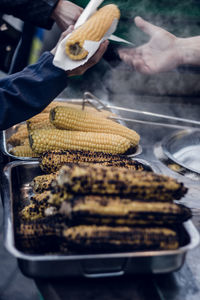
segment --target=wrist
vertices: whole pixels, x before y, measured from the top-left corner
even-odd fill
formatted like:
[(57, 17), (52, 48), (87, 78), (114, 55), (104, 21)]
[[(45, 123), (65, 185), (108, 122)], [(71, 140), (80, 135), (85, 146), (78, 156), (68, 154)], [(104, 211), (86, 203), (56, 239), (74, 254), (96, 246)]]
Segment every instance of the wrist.
[(197, 37), (185, 38), (179, 38), (177, 47), (180, 59), (180, 64), (182, 65), (186, 64), (195, 65), (200, 65), (200, 36), (195, 36)]
[(57, 18), (60, 12), (63, 0), (59, 0), (56, 5), (51, 16), (51, 18), (55, 21)]

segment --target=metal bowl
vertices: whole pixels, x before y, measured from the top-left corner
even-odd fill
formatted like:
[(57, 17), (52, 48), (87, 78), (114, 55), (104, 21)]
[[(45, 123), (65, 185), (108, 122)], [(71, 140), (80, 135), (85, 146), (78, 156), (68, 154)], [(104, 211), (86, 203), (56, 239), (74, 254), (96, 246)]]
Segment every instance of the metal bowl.
[(161, 141), (161, 146), (164, 154), (171, 160), (175, 162), (177, 164), (193, 172), (200, 174), (200, 131), (195, 129), (193, 130), (185, 130), (176, 132), (173, 134), (164, 138), (162, 142)]

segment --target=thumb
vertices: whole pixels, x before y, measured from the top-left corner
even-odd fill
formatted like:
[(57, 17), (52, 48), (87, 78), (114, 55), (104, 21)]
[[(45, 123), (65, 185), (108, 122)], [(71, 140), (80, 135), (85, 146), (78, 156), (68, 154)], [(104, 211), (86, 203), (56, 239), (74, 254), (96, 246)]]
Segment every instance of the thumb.
[(144, 32), (151, 36), (160, 28), (148, 22), (141, 18), (142, 17), (136, 16), (134, 20), (137, 27), (139, 28)]

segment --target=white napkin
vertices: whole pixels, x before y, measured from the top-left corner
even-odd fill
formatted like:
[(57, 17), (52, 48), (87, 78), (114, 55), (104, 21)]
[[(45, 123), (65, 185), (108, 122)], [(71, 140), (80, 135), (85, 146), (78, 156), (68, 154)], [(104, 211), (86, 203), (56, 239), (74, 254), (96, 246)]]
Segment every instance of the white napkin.
[[(115, 30), (116, 30), (118, 22), (118, 19), (114, 19), (111, 26), (104, 36), (101, 40), (97, 42), (93, 41), (88, 41), (90, 40), (85, 41), (83, 46), (88, 52), (88, 54), (86, 58), (82, 60), (78, 61), (71, 60), (66, 54), (65, 52), (65, 48), (66, 42), (69, 37), (71, 33), (67, 36), (60, 42), (58, 46), (53, 60), (53, 64), (58, 67), (66, 71), (68, 70), (72, 70), (84, 64), (88, 61), (90, 57), (92, 57), (99, 47), (102, 42), (110, 37)], [(85, 22), (96, 10), (99, 6), (104, 0), (91, 0), (86, 7), (81, 15), (77, 21), (75, 25), (75, 28), (77, 28)]]

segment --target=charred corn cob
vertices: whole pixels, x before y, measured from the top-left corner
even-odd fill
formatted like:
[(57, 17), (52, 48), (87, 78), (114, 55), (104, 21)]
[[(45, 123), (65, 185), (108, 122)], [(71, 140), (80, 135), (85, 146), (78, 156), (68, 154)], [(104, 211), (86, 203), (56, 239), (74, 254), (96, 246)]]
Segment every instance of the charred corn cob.
[(148, 202), (134, 201), (130, 198), (111, 197), (101, 196), (80, 196), (64, 202), (61, 207), (60, 212), (66, 216), (72, 224), (86, 224), (109, 225), (127, 226), (138, 225), (165, 225), (182, 223), (192, 217), (190, 209), (184, 206), (173, 203), (164, 202)]
[(70, 59), (75, 60), (79, 60), (83, 59), (88, 55), (88, 51), (84, 49), (84, 42), (87, 40), (96, 41), (100, 41), (111, 26), (114, 20), (118, 20), (120, 17), (120, 11), (116, 5), (111, 4), (105, 6), (100, 9), (93, 15), (81, 26), (74, 31), (67, 40), (66, 45), (66, 53)]
[(140, 171), (145, 170), (150, 170), (150, 168), (139, 162), (128, 157), (124, 155), (117, 155), (106, 153), (101, 152), (81, 151), (77, 151), (69, 150), (67, 151), (59, 150), (57, 151), (51, 151), (44, 153), (41, 157), (40, 162), (40, 166), (42, 170), (46, 173), (51, 173), (56, 171), (60, 169), (63, 164), (70, 163), (94, 163), (106, 165), (124, 167), (129, 168)]
[(47, 217), (40, 220), (36, 220), (19, 224), (16, 230), (16, 244), (19, 249), (31, 253), (42, 253), (55, 251), (59, 251), (59, 245), (61, 241), (61, 237), (64, 226), (65, 227), (62, 216), (56, 215), (51, 217)]
[(30, 184), (33, 189), (34, 192), (37, 193), (41, 193), (47, 190), (50, 190), (51, 186), (53, 180), (55, 180), (58, 173), (52, 173), (48, 174), (36, 176)]
[(50, 120), (55, 127), (59, 129), (73, 130), (91, 132), (107, 133), (112, 134), (119, 135), (131, 141), (132, 146), (134, 147), (138, 145), (140, 137), (135, 131), (128, 128), (122, 125), (111, 120), (100, 117), (95, 114), (84, 111), (79, 110), (75, 108), (71, 108), (59, 106), (51, 110), (50, 115)]
[(30, 198), (31, 202), (31, 203), (39, 205), (42, 204), (47, 203), (50, 197), (51, 193), (48, 189), (47, 191), (45, 191), (41, 193), (37, 193), (35, 194)]
[(18, 146), (23, 144), (24, 140), (28, 138), (28, 134), (27, 125), (25, 124), (20, 124), (17, 129), (17, 132), (13, 134), (12, 134), (10, 138), (8, 138), (7, 143), (11, 144), (13, 146)]
[(161, 227), (159, 228), (141, 228), (137, 227), (133, 228), (127, 227), (96, 226), (95, 226), (80, 225), (73, 227), (64, 230), (63, 234), (66, 240), (67, 245), (70, 250), (74, 250), (78, 252), (103, 252), (116, 251), (149, 250), (170, 250), (178, 248), (179, 244), (179, 240), (176, 232), (170, 229)]
[(30, 146), (31, 145), (26, 144), (24, 145), (22, 145), (14, 147), (10, 150), (10, 154), (15, 155), (13, 156), (26, 157), (39, 157), (39, 155), (32, 150)]
[(43, 153), (50, 150), (83, 150), (98, 151), (108, 153), (116, 154), (120, 153), (124, 153), (130, 149), (131, 149), (132, 145), (129, 140), (118, 135), (92, 132), (71, 131), (55, 129), (49, 130), (42, 129), (40, 130), (35, 130), (29, 134), (30, 144), (33, 151), (39, 153)]
[(139, 200), (152, 200), (169, 201), (175, 199), (180, 199), (185, 194), (187, 190), (182, 183), (177, 182), (176, 180), (167, 176), (157, 174), (150, 172), (144, 172), (146, 171), (139, 172), (132, 170), (123, 168), (111, 167), (105, 167), (96, 165), (82, 166), (75, 165), (71, 167), (65, 165), (60, 169), (57, 181), (59, 186), (63, 186), (67, 189), (69, 193), (88, 194), (111, 194), (116, 195), (120, 194), (127, 195), (132, 195), (133, 198)]
[(22, 209), (22, 210), (19, 214), (20, 218), (22, 219), (31, 221), (44, 218), (45, 216), (45, 210), (48, 206), (48, 202), (41, 204), (32, 203)]

